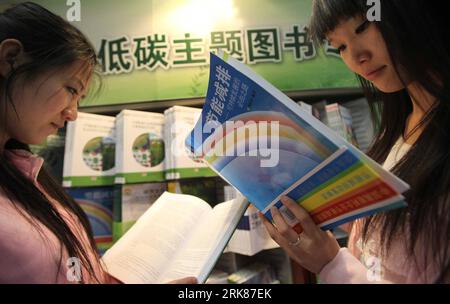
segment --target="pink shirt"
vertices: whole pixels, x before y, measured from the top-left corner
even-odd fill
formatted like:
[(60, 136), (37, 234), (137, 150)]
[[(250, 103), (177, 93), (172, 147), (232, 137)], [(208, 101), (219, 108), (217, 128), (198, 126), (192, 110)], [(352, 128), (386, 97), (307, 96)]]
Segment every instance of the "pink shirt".
[[(39, 230), (29, 222), (30, 218), (23, 209), (8, 198), (2, 188), (0, 190), (0, 283), (77, 283), (74, 268), (67, 265), (69, 257), (65, 248), (62, 254), (61, 265), (59, 265), (61, 256), (61, 244), (54, 234), (43, 224), (38, 223)], [(96, 275), (101, 283), (112, 283), (113, 279), (105, 272), (97, 257), (97, 252), (91, 249), (87, 235), (81, 223), (77, 218), (62, 207), (59, 203), (44, 192), (41, 186), (37, 181), (38, 174), (43, 164), (43, 159), (23, 150), (6, 151), (5, 156), (44, 193), (50, 202), (60, 213), (71, 229), (81, 242), (88, 254)], [(86, 269), (81, 269), (86, 282), (91, 283), (96, 282), (88, 273)]]
[[(440, 272), (440, 268), (432, 262), (433, 254), (429, 248), (427, 253), (423, 250), (427, 250), (424, 240), (426, 233), (419, 237), (415, 252), (419, 264), (417, 265), (412, 258), (408, 258), (407, 247), (407, 240), (405, 235), (396, 235), (392, 243), (389, 255), (383, 256), (380, 251), (380, 229), (375, 229), (377, 230), (366, 243), (363, 243), (361, 237), (362, 221), (358, 220), (353, 223), (348, 240), (348, 248), (341, 248), (336, 257), (328, 264), (324, 267), (319, 275), (321, 282), (342, 284), (355, 283), (367, 284), (372, 283), (433, 283), (439, 278)], [(390, 170), (409, 150), (410, 146), (399, 139), (392, 149), (383, 166), (385, 169)], [(424, 262), (424, 255), (427, 254), (428, 263)]]

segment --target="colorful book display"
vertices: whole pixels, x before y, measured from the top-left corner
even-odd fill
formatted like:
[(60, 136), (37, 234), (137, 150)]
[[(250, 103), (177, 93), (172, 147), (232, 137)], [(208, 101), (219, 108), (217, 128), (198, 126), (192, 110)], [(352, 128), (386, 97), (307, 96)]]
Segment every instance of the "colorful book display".
[(382, 211), (405, 206), (403, 194), (410, 186), (383, 168), (310, 114), (300, 108), (300, 106), (237, 60), (221, 54), (217, 56), (211, 53), (210, 77), (208, 90), (202, 115), (191, 133), (186, 139), (186, 145), (196, 157), (202, 157), (216, 173), (237, 189), (257, 208), (270, 218), (270, 208), (276, 206), (291, 225), (299, 231), (301, 228), (295, 218), (280, 202), (280, 197), (284, 195), (291, 197), (309, 211), (316, 223), (323, 229), (331, 229), (343, 223)]

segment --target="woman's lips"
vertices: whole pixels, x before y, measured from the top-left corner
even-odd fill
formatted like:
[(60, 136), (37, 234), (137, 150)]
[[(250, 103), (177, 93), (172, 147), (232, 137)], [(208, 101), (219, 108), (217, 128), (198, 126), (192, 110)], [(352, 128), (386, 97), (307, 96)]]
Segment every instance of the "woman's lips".
[(371, 72), (368, 73), (363, 77), (369, 80), (373, 80), (379, 76), (386, 66), (383, 66), (379, 68), (375, 70), (374, 70)]

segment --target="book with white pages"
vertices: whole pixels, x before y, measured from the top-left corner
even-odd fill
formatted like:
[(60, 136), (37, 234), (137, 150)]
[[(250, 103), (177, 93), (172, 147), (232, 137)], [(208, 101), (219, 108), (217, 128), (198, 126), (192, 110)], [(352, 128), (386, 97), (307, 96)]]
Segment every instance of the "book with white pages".
[(247, 200), (241, 196), (233, 200), (218, 204), (213, 208), (206, 202), (195, 196), (165, 192), (138, 220), (128, 232), (105, 253), (102, 259), (109, 274), (121, 281), (130, 284), (142, 284), (165, 283), (186, 277), (195, 276), (200, 284), (205, 282), (232, 235), (249, 204)]

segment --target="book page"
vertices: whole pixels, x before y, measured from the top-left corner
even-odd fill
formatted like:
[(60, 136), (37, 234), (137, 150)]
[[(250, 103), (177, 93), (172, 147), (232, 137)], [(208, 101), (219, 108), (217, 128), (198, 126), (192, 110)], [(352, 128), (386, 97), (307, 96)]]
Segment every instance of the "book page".
[(109, 273), (125, 283), (158, 283), (162, 273), (172, 263), (174, 256), (180, 249), (199, 220), (211, 211), (211, 207), (204, 201), (193, 196), (173, 194), (165, 192), (141, 217), (131, 229), (109, 250), (105, 254), (102, 259), (106, 265)]
[(178, 254), (168, 270), (163, 276), (163, 281), (168, 281), (187, 276), (195, 276), (200, 283), (204, 282), (221, 254), (232, 235), (238, 223), (248, 206), (248, 202), (243, 196), (239, 198), (216, 205), (208, 218), (207, 218), (192, 232), (191, 237), (185, 244), (184, 248)]

